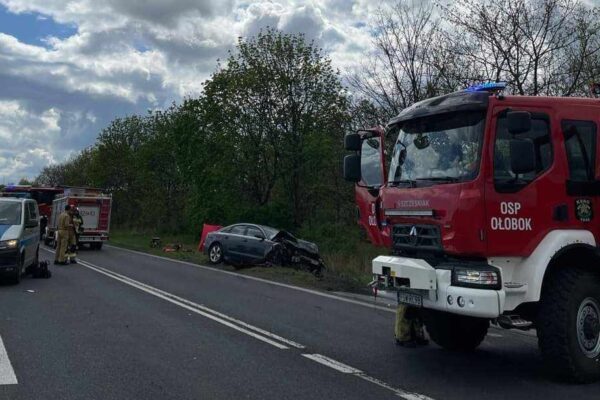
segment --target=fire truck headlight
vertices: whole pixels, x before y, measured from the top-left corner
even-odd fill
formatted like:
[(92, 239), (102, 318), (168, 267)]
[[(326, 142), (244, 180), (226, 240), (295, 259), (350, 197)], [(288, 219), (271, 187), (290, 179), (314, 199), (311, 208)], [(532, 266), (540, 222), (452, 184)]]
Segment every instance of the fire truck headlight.
[(501, 289), (501, 284), (500, 271), (496, 268), (490, 266), (486, 268), (454, 267), (452, 277), (452, 284), (455, 286), (486, 289)]

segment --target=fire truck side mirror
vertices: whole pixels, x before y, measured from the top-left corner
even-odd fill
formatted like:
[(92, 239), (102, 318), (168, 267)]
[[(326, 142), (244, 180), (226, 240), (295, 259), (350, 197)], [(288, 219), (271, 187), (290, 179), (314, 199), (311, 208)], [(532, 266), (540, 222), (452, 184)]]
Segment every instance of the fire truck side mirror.
[(359, 154), (353, 154), (345, 156), (344, 161), (344, 168), (343, 172), (344, 176), (344, 179), (348, 181), (358, 183), (361, 179), (361, 158)]
[(535, 171), (536, 169), (536, 157), (534, 144), (531, 140), (525, 139), (512, 139), (509, 144), (511, 165), (512, 172), (517, 175), (524, 174)]
[(507, 113), (507, 128), (510, 134), (516, 135), (527, 132), (531, 130), (531, 113), (524, 111), (512, 111)]
[(346, 150), (349, 151), (360, 151), (362, 146), (362, 141), (360, 136), (357, 132), (352, 134), (347, 134), (344, 139), (344, 145)]

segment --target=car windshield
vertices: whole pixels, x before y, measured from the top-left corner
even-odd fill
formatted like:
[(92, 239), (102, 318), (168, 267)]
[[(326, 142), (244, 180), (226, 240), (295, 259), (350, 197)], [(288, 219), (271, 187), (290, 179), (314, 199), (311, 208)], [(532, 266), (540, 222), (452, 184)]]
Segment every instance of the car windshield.
[(269, 227), (265, 226), (261, 226), (261, 227), (264, 231), (268, 239), (271, 239), (277, 235), (280, 231), (276, 229)]
[(420, 118), (404, 123), (399, 130), (390, 166), (388, 184), (413, 183), (417, 181), (426, 181), (440, 183), (462, 181), (473, 179), (478, 174), (485, 116), (485, 112), (458, 112)]
[(17, 203), (6, 203), (0, 202), (0, 225), (19, 225), (21, 222), (21, 204)]

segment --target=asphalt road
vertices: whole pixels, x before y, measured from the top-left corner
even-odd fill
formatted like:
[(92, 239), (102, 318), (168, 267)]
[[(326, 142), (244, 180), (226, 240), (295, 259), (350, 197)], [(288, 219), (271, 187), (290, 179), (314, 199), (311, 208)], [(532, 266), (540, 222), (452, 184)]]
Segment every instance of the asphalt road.
[[(530, 335), (494, 329), (476, 352), (469, 354), (447, 352), (434, 345), (418, 349), (396, 348), (392, 338), (394, 314), (384, 308), (267, 282), (209, 268), (200, 267), (110, 247), (98, 252), (81, 251), (79, 265), (54, 267), (52, 280), (25, 278), (19, 286), (0, 285), (0, 399), (389, 399), (401, 397), (408, 400), (445, 399), (599, 399), (600, 384), (577, 386), (551, 382), (544, 373), (537, 350), (536, 338)], [(44, 250), (41, 258), (52, 259), (53, 255)]]

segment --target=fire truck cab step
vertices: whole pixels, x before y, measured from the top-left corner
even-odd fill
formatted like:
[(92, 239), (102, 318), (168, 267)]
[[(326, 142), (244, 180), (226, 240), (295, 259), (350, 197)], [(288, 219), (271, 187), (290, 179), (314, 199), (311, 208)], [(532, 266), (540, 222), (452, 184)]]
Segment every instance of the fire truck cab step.
[(497, 318), (497, 322), (499, 326), (505, 329), (509, 329), (528, 330), (532, 328), (533, 322), (524, 319), (518, 315), (502, 315)]

